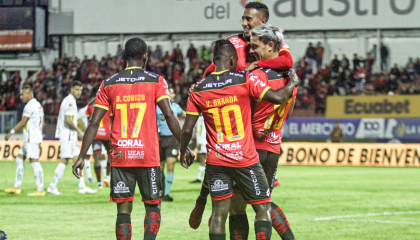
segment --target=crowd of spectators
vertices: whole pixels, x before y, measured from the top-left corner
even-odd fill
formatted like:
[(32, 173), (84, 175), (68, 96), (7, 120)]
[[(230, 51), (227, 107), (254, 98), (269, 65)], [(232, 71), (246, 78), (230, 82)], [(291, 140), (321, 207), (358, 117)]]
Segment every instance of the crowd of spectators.
[[(405, 66), (400, 66), (396, 64), (388, 70), (386, 59), (388, 51), (383, 44), (380, 51), (381, 57), (380, 61), (382, 69), (381, 73), (372, 73), (372, 68), (376, 60), (376, 46), (363, 57), (355, 54), (351, 61), (343, 54), (340, 60), (336, 54), (333, 60), (326, 65), (323, 61), (324, 49), (320, 42), (314, 47), (311, 42), (304, 57), (296, 60), (294, 67), (301, 81), (295, 108), (311, 110), (318, 114), (325, 114), (326, 96), (343, 95), (420, 94), (420, 58), (414, 59), (410, 58)], [(72, 80), (80, 80), (84, 85), (83, 93), (77, 102), (79, 107), (86, 105), (95, 95), (101, 81), (124, 69), (123, 50), (119, 45), (115, 56), (108, 55), (99, 59), (94, 55), (91, 59), (86, 55), (82, 60), (76, 57), (70, 58), (65, 55), (60, 59), (56, 59), (49, 69), (42, 69), (33, 81), (28, 80), (23, 84), (32, 84), (35, 96), (44, 108), (45, 115), (58, 115), (61, 102), (68, 95)], [(171, 51), (165, 51), (158, 45), (153, 49), (149, 46), (148, 55), (147, 70), (160, 74), (167, 80), (169, 87), (173, 88), (176, 94), (175, 101), (185, 109), (190, 86), (200, 80), (204, 71), (212, 61), (212, 47), (201, 46), (198, 50), (192, 43), (184, 56), (179, 44)], [(18, 72), (10, 74), (1, 69), (0, 76), (0, 111), (22, 109), (23, 105), (19, 99), (19, 93), (22, 80)], [(386, 54), (385, 59), (382, 54)]]

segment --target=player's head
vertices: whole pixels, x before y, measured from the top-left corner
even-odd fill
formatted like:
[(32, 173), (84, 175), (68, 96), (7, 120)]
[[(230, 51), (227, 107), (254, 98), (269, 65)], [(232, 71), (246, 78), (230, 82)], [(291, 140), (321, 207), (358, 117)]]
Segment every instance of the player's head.
[(281, 48), (283, 40), (283, 30), (273, 26), (269, 24), (262, 24), (252, 29), (250, 42), (251, 46), (250, 53), (253, 53), (257, 58), (259, 60), (272, 59), (270, 58), (276, 57)]
[(33, 91), (31, 86), (30, 85), (26, 85), (24, 86), (23, 86), (21, 91), (20, 94), (20, 98), (22, 101), (22, 102), (26, 103), (32, 99), (33, 97)]
[(125, 45), (124, 56), (126, 62), (137, 61), (143, 61), (145, 65), (147, 58), (147, 52), (148, 48), (147, 45), (142, 39), (138, 38), (132, 38), (127, 41)]
[(213, 60), (217, 68), (218, 67), (223, 67), (230, 71), (234, 71), (236, 70), (237, 62), (238, 59), (236, 50), (234, 46), (230, 41), (226, 40), (218, 40), (214, 42), (214, 58)]
[(71, 90), (71, 94), (76, 98), (74, 99), (78, 99), (81, 96), (83, 88), (83, 86), (81, 82), (79, 81), (74, 81), (73, 80)]
[(175, 92), (173, 88), (169, 88), (169, 90), (168, 88), (169, 94), (171, 101), (175, 101), (174, 100), (176, 96)]
[(255, 27), (256, 27), (267, 22), (269, 18), (269, 12), (268, 8), (265, 4), (258, 2), (250, 2), (245, 6), (245, 10), (242, 17), (242, 28), (243, 26), (245, 36), (248, 38), (251, 36), (251, 30)]

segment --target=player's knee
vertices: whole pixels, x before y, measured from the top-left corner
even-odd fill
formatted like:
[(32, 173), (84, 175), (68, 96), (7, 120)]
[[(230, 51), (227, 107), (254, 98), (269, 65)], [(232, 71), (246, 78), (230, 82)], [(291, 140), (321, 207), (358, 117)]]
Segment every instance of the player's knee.
[(117, 204), (118, 214), (131, 214), (132, 210), (132, 202), (125, 202), (123, 203), (119, 203)]
[(144, 203), (145, 208), (146, 210), (150, 208), (156, 208), (161, 209), (161, 204), (160, 203), (158, 204), (154, 204)]

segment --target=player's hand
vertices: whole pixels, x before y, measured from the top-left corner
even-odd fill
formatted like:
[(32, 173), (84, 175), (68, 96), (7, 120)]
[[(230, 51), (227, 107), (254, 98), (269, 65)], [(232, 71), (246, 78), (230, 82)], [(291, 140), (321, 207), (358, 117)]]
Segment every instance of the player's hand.
[(192, 149), (187, 148), (187, 150), (185, 154), (181, 155), (181, 164), (183, 167), (188, 169), (190, 165), (191, 166), (193, 164), (195, 157), (194, 153), (190, 150)]
[(5, 140), (8, 141), (12, 135), (11, 133), (7, 133), (5, 136)]
[(79, 179), (81, 177), (82, 177), (84, 165), (84, 159), (83, 159), (79, 157), (75, 163), (73, 164), (72, 169), (74, 175)]
[(255, 61), (253, 62), (247, 66), (244, 70), (247, 71), (251, 71), (257, 68), (258, 68), (258, 61)]
[(288, 78), (291, 79), (289, 80), (293, 82), (291, 83), (295, 85), (293, 86), (297, 86), (299, 82), (299, 78), (294, 70), (295, 69), (290, 69), (289, 73), (288, 74)]
[(189, 89), (188, 95), (191, 95), (193, 89), (196, 84), (192, 84), (190, 88)]

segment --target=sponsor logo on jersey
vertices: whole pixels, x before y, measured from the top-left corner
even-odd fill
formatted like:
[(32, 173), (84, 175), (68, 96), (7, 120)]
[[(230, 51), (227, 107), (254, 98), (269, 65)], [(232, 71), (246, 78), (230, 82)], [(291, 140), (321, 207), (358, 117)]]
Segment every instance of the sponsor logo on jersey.
[(238, 143), (240, 142), (235, 142), (237, 143), (227, 144), (221, 144), (217, 143), (215, 146), (217, 151), (218, 150), (233, 151), (240, 150), (242, 146)]
[(122, 78), (119, 78), (115, 81), (118, 82), (133, 82), (144, 81), (145, 79), (145, 77), (130, 78), (126, 78), (120, 77)]
[(118, 153), (118, 158), (121, 159), (123, 158), (123, 153), (124, 152), (120, 151)]
[(231, 152), (225, 153), (225, 156), (228, 158), (235, 160), (239, 160), (243, 159), (243, 152), (241, 151), (239, 152)]
[(113, 189), (115, 194), (116, 193), (128, 193), (130, 192), (129, 187), (126, 187), (126, 184), (124, 182), (120, 181), (121, 182), (118, 182), (116, 186)]
[(257, 197), (258, 196), (262, 193), (261, 192), (259, 185), (258, 180), (253, 170), (250, 170), (250, 173), (251, 177), (254, 187)]
[(217, 158), (221, 158), (222, 156), (219, 152), (215, 152), (217, 153), (215, 154)]
[(125, 158), (130, 159), (144, 159), (145, 152), (143, 151), (131, 150), (133, 151), (126, 151), (127, 154), (126, 155), (127, 157)]
[(158, 194), (158, 189), (157, 185), (156, 172), (155, 168), (151, 168), (150, 178), (151, 180), (152, 194)]
[(228, 189), (228, 184), (224, 184), (222, 180), (216, 180), (212, 186), (211, 187), (211, 191), (214, 192), (226, 190)]
[(203, 88), (213, 88), (225, 86), (225, 85), (230, 84), (232, 83), (232, 79), (228, 79), (223, 82), (212, 83), (208, 83), (203, 86)]
[(128, 148), (143, 148), (144, 146), (141, 141), (142, 140), (136, 139), (129, 139), (125, 140), (118, 140), (117, 144), (119, 147)]

